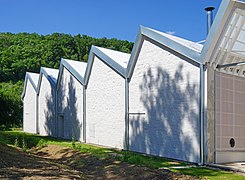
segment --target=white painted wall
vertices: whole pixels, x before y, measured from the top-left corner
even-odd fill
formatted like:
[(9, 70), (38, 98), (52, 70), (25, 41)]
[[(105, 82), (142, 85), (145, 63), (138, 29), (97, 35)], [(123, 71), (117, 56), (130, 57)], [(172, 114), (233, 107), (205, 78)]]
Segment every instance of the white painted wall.
[(39, 112), (38, 123), (38, 127), (40, 135), (48, 135), (53, 136), (57, 135), (55, 133), (56, 124), (55, 126), (55, 89), (52, 87), (51, 86), (50, 82), (47, 80), (45, 76), (42, 76), (42, 79), (40, 89), (38, 104), (39, 104), (39, 109), (38, 114)]
[(25, 132), (32, 133), (36, 133), (36, 99), (37, 95), (36, 92), (29, 79), (27, 81), (26, 90), (24, 98), (23, 111), (23, 131)]
[(199, 162), (200, 145), (199, 144), (200, 135), (199, 120), (199, 82), (200, 78), (199, 73), (199, 68), (177, 56), (170, 52), (157, 46), (148, 40), (144, 40), (132, 78), (129, 85), (129, 130), (130, 150), (150, 154), (171, 158), (193, 162)]
[(123, 149), (125, 121), (125, 80), (115, 72), (109, 67), (96, 57), (95, 57), (92, 70), (87, 89), (86, 94), (86, 103), (87, 107), (86, 114), (86, 139), (88, 143), (90, 143), (112, 147)]
[(63, 68), (63, 75), (62, 73), (61, 78), (60, 85), (58, 91), (58, 136), (62, 138), (68, 139), (72, 139), (72, 133), (74, 133), (74, 136), (76, 140), (83, 141), (83, 85), (73, 76), (70, 73), (66, 68)]

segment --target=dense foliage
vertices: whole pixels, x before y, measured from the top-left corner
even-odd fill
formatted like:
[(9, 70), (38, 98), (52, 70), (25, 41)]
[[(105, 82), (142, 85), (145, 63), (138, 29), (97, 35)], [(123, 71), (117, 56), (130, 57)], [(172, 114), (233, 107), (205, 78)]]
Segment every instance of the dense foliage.
[(22, 123), (22, 103), (20, 97), (22, 90), (23, 85), (23, 81), (19, 81), (15, 83), (11, 82), (1, 82), (0, 85), (0, 129), (3, 128), (3, 124), (6, 127), (19, 127)]
[(85, 35), (79, 35), (73, 36), (68, 34), (56, 33), (49, 35), (39, 35), (35, 33), (30, 34), (26, 33), (13, 34), (11, 33), (0, 33), (0, 101), (1, 105), (0, 112), (0, 125), (4, 124), (7, 125), (19, 125), (22, 117), (22, 110), (20, 97), (23, 86), (23, 82), (26, 71), (35, 72), (39, 72), (41, 66), (55, 68), (59, 68), (61, 58), (71, 59), (81, 61), (87, 61), (91, 45), (94, 45), (111, 49), (130, 53), (134, 44), (127, 41), (118, 40), (114, 38), (110, 39), (104, 38), (95, 38)]

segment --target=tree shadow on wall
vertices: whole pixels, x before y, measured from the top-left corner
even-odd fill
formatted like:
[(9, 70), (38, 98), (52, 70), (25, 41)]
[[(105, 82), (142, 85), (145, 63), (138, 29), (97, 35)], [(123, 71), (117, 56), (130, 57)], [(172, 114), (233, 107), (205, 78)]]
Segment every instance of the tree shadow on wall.
[(130, 150), (177, 159), (191, 161), (199, 161), (199, 151), (200, 153), (199, 142), (200, 137), (199, 130), (199, 120), (198, 115), (199, 111), (198, 107), (199, 103), (199, 84), (193, 84), (189, 81), (191, 74), (187, 74), (186, 81), (183, 72), (183, 65), (180, 65), (175, 72), (174, 78), (165, 70), (160, 67), (157, 68), (156, 76), (149, 67), (143, 77), (139, 88), (141, 93), (140, 100), (145, 110), (145, 115), (129, 115), (131, 133), (130, 138)]
[[(81, 95), (82, 97), (83, 89), (81, 89), (81, 93), (75, 86), (74, 77), (73, 79), (71, 75), (69, 78), (68, 88), (66, 90), (66, 84), (67, 82), (62, 79), (60, 86), (60, 88), (58, 91), (58, 103), (59, 101), (58, 108), (58, 137), (66, 139), (72, 139), (73, 136), (75, 140), (80, 140), (82, 133), (81, 135), (82, 129), (82, 122), (79, 122), (78, 112), (77, 107), (78, 107), (78, 103), (84, 103), (82, 102), (78, 102), (77, 100), (77, 96)], [(80, 117), (81, 120), (84, 117)]]
[(57, 136), (56, 121), (56, 111), (55, 113), (56, 107), (56, 89), (55, 84), (50, 83), (51, 89), (51, 93), (46, 94), (45, 98), (46, 106), (47, 109), (44, 110), (45, 117), (45, 121), (44, 128), (48, 136)]

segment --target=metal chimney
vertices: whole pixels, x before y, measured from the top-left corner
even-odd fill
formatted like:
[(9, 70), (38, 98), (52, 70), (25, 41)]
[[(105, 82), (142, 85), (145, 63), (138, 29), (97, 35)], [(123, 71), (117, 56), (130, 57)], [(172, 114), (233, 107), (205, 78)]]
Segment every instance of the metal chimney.
[(212, 25), (213, 21), (213, 10), (216, 8), (212, 7), (206, 7), (205, 10), (207, 13), (207, 34), (208, 34)]

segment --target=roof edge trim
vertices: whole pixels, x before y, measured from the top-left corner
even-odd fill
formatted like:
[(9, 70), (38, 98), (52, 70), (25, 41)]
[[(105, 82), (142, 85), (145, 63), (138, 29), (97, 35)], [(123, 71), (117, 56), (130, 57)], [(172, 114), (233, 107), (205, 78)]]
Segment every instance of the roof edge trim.
[(92, 46), (90, 50), (88, 61), (88, 63), (85, 74), (84, 80), (84, 84), (87, 85), (88, 83), (92, 68), (94, 60), (95, 55), (96, 56), (103, 62), (113, 70), (120, 75), (125, 78), (126, 76), (126, 69), (124, 68), (115, 61), (110, 57), (107, 55), (96, 46)]
[(31, 84), (33, 87), (36, 93), (37, 93), (37, 85), (36, 85), (31, 77), (29, 72), (26, 72), (25, 80), (24, 83), (24, 87), (21, 95), (21, 99), (23, 100), (26, 92), (26, 88), (28, 80), (32, 83)]
[(83, 86), (84, 84), (84, 78), (67, 62), (66, 59), (62, 58), (61, 59), (59, 71), (59, 73), (57, 81), (57, 91), (59, 88), (61, 79), (63, 72), (63, 68), (65, 68), (80, 82)]
[(41, 67), (40, 71), (40, 75), (37, 88), (37, 93), (39, 96), (41, 83), (42, 79), (42, 76), (46, 76), (45, 77), (50, 83), (50, 84), (56, 88), (56, 84), (49, 76), (44, 67)]

